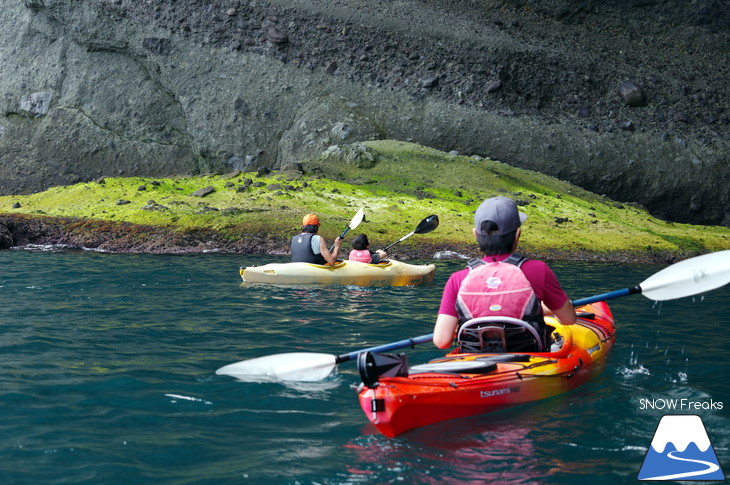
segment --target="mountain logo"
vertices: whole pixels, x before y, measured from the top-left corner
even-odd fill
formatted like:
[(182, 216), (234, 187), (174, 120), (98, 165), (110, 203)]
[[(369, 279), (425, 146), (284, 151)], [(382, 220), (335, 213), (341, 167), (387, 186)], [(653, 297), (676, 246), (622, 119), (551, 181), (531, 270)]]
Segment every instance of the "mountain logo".
[(638, 475), (638, 480), (686, 480), (719, 481), (725, 478), (701, 418), (696, 415), (664, 415), (660, 421)]

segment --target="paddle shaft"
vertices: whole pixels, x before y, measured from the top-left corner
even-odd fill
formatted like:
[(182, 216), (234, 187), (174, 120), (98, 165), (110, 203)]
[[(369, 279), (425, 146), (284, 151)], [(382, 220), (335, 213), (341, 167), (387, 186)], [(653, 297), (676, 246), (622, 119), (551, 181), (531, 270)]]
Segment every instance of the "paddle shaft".
[[(365, 352), (385, 352), (402, 348), (413, 347), (418, 344), (426, 343), (432, 341), (433, 334), (427, 334), (373, 347), (339, 355), (335, 359), (337, 364), (351, 360), (356, 359), (359, 354)], [(632, 288), (627, 288), (572, 301), (576, 307), (588, 304), (617, 298), (633, 294), (641, 293), (640, 285)]]
[(340, 237), (340, 239), (343, 239), (350, 229), (349, 225), (341, 234)]
[(415, 234), (423, 234), (428, 233), (432, 231), (439, 226), (439, 220), (437, 215), (430, 215), (421, 221), (418, 225), (415, 230), (391, 244), (384, 248), (383, 251), (386, 251), (393, 246), (401, 242)]
[[(614, 299), (633, 294), (642, 294), (647, 298), (658, 301), (671, 300), (709, 291), (730, 283), (730, 250), (695, 257), (672, 265), (662, 270), (643, 281), (640, 285), (572, 301), (576, 308), (592, 303)], [(384, 352), (428, 342), (432, 340), (434, 334), (429, 334), (351, 352), (337, 356), (330, 354), (311, 354), (319, 357), (310, 364), (311, 369), (316, 370), (316, 379), (308, 380), (320, 380), (327, 376), (339, 363), (355, 359), (363, 352)], [(294, 369), (297, 378), (307, 370), (306, 364), (302, 366), (292, 365), (291, 359), (285, 358), (283, 367), (278, 361), (273, 362), (265, 361), (268, 365), (265, 375), (287, 376)], [(250, 361), (257, 363), (253, 370), (260, 373), (259, 367), (267, 357), (263, 357)], [(246, 367), (247, 361), (228, 366)], [(401, 241), (413, 234), (424, 232), (418, 228), (414, 232), (404, 237)], [(250, 369), (241, 375), (253, 375)], [(283, 372), (277, 373), (277, 366), (281, 367)], [(283, 357), (288, 354), (278, 354)]]
[(383, 251), (387, 251), (390, 248), (415, 234), (415, 231), (414, 231), (403, 237), (397, 241), (389, 245), (383, 249)]
[(716, 289), (730, 283), (730, 250), (705, 254), (675, 263), (650, 276), (637, 286), (573, 301), (574, 307), (598, 301), (607, 300), (633, 294), (641, 294), (650, 300), (663, 301), (686, 297)]
[(642, 288), (638, 285), (632, 288), (627, 288), (597, 295), (576, 300), (571, 301), (575, 307), (577, 307), (596, 302), (600, 301), (604, 301), (621, 297), (634, 294), (638, 294), (642, 293)]
[[(698, 290), (692, 287), (692, 282), (697, 283), (709, 277), (710, 281), (705, 283), (701, 289), (705, 291), (722, 286), (727, 283), (727, 262), (726, 257), (730, 255), (729, 251), (722, 251), (692, 258), (673, 265), (646, 279), (639, 285), (571, 301), (575, 308), (596, 302), (610, 300), (630, 295), (640, 294), (644, 292), (641, 285), (645, 285), (650, 296), (644, 295), (648, 298), (661, 297), (660, 299), (671, 299), (694, 295)], [(359, 353), (369, 351), (379, 352), (393, 350), (427, 342), (432, 339), (433, 334), (429, 334), (363, 350), (340, 355), (335, 358), (338, 363), (356, 358)], [(679, 286), (681, 289), (677, 292), (675, 288), (671, 295), (657, 295), (657, 288), (671, 289)], [(721, 276), (713, 278), (706, 276), (711, 272), (714, 267)], [(671, 275), (657, 283), (657, 277)], [(409, 237), (412, 233), (402, 239)]]
[[(337, 356), (335, 360), (337, 364), (357, 358), (360, 353), (369, 352), (385, 352), (402, 348), (413, 347), (418, 344), (426, 343), (432, 341), (433, 334), (427, 334), (394, 342), (347, 353)], [(641, 293), (640, 285), (632, 288), (627, 288), (572, 301), (576, 307), (600, 301), (604, 301), (629, 295)]]
[[(340, 239), (343, 239), (347, 233), (350, 229), (349, 225), (342, 233), (340, 236)], [(329, 250), (331, 254), (334, 249), (335, 244), (333, 243)]]
[[(354, 229), (359, 225), (363, 218), (363, 209), (361, 208), (356, 214), (351, 221), (345, 230), (340, 234), (340, 239), (343, 239), (350, 229)], [(334, 247), (334, 243), (329, 249), (330, 253), (333, 251)]]
[(339, 355), (335, 357), (336, 363), (339, 363), (355, 359), (360, 353), (369, 352), (383, 352), (408, 347), (413, 347), (417, 344), (425, 343), (431, 341), (433, 337), (433, 334), (428, 334), (402, 340), (365, 349)]

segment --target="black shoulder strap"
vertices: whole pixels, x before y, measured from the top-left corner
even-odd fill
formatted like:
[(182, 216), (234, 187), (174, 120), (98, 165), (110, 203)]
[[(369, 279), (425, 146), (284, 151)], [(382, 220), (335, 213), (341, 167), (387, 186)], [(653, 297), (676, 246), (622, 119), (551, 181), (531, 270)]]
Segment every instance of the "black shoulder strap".
[(506, 259), (503, 262), (507, 263), (512, 264), (518, 267), (521, 267), (524, 262), (528, 260), (528, 258), (519, 253), (516, 252), (512, 254)]
[(471, 258), (467, 263), (467, 269), (472, 270), (481, 265), (485, 264), (485, 262), (480, 258)]
[[(519, 267), (523, 266), (521, 265), (529, 259), (523, 255), (516, 252), (511, 254), (508, 258), (502, 261), (502, 262), (515, 265), (515, 266)], [(484, 260), (480, 258), (471, 258), (467, 263), (467, 267), (472, 270), (481, 265), (486, 264)]]

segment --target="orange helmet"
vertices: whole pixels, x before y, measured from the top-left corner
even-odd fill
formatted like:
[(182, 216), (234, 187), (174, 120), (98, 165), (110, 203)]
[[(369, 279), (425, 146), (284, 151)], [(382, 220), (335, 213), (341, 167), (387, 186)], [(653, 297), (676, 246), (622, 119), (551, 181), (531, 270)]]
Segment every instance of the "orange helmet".
[(302, 222), (302, 226), (313, 225), (320, 225), (318, 217), (314, 214), (308, 214), (306, 215), (305, 215)]

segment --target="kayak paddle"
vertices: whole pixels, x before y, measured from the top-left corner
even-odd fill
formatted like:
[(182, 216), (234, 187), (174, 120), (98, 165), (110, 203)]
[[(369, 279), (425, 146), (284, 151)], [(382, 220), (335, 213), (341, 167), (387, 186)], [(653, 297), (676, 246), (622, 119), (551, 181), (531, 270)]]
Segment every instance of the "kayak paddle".
[(437, 215), (430, 215), (419, 223), (415, 230), (393, 243), (384, 248), (383, 251), (387, 251), (391, 247), (401, 242), (406, 239), (415, 234), (424, 234), (432, 231), (438, 227), (439, 223), (439, 219)]
[(403, 340), (335, 356), (331, 354), (298, 352), (276, 354), (233, 363), (220, 368), (216, 371), (216, 375), (228, 375), (245, 381), (250, 380), (256, 381), (262, 378), (276, 379), (288, 381), (319, 381), (328, 377), (339, 363), (355, 359), (362, 352), (384, 352), (428, 342), (432, 340), (432, 335), (421, 335), (423, 336)]
[[(681, 298), (716, 289), (730, 283), (730, 249), (694, 257), (674, 264), (654, 274), (635, 287), (615, 291), (573, 301), (576, 307), (591, 303), (613, 299), (632, 294), (641, 294), (652, 300), (661, 301)], [(215, 374), (232, 376), (242, 380), (256, 381), (268, 378), (290, 381), (317, 381), (325, 379), (335, 370), (337, 364), (357, 358), (358, 354), (365, 352), (385, 352), (432, 341), (433, 333), (339, 355), (316, 353), (284, 353), (261, 357), (230, 364), (218, 369)]]
[[(364, 217), (364, 212), (363, 208), (360, 208), (354, 217), (353, 217), (348, 226), (342, 233), (340, 236), (340, 239), (343, 239), (344, 237), (350, 229), (355, 229), (362, 221)], [(334, 243), (330, 248), (330, 252), (332, 252), (334, 248)]]
[(640, 285), (573, 301), (574, 306), (579, 306), (599, 301), (603, 301), (633, 294), (641, 294), (647, 298), (656, 301), (671, 300), (694, 295), (718, 288), (730, 283), (730, 250), (724, 250), (695, 257), (675, 263), (656, 273), (643, 281)]

